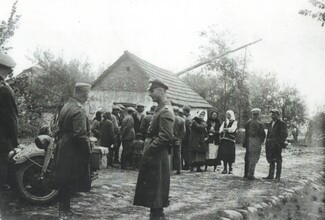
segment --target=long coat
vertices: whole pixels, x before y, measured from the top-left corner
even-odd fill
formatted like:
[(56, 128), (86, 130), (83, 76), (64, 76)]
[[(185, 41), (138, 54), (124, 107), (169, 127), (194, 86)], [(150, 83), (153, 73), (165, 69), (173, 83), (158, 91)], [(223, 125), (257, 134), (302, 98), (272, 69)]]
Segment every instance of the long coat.
[(249, 120), (246, 125), (245, 128), (245, 139), (243, 145), (244, 148), (246, 148), (245, 160), (255, 163), (257, 163), (260, 157), (261, 150), (261, 146), (265, 139), (266, 134), (265, 133), (264, 128), (261, 122), (257, 120)]
[(90, 191), (90, 160), (91, 150), (89, 138), (89, 123), (85, 111), (80, 103), (74, 98), (70, 98), (68, 102), (63, 107), (59, 116), (59, 140), (55, 155), (55, 159), (53, 182), (53, 187), (59, 189), (63, 187), (68, 188), (73, 191), (86, 192)]
[(144, 141), (147, 136), (147, 133), (151, 120), (153, 116), (152, 112), (151, 114), (150, 112), (149, 114), (143, 117), (140, 127), (140, 130), (143, 136)]
[(17, 108), (14, 96), (14, 93), (10, 86), (4, 82), (4, 81), (0, 76), (0, 153), (7, 154), (8, 154), (10, 150), (11, 150), (18, 145), (17, 136), (18, 136), (17, 121)]
[(282, 160), (282, 155), (281, 155), (283, 147), (285, 146), (285, 142), (288, 135), (286, 123), (279, 119), (277, 120), (276, 120), (272, 128), (272, 122), (269, 123), (267, 127), (268, 127), (267, 137), (266, 142), (266, 156), (267, 160), (269, 163), (274, 162), (281, 162)]
[(204, 140), (208, 137), (207, 126), (207, 124), (201, 119), (197, 117), (195, 117), (192, 122), (191, 126), (190, 143), (189, 143), (192, 150), (192, 151), (197, 152), (205, 153), (207, 150), (208, 143)]
[(174, 124), (175, 118), (172, 107), (169, 101), (162, 101), (156, 108), (148, 130), (148, 137), (145, 141), (145, 147), (143, 156), (141, 161), (134, 199), (134, 205), (137, 205), (152, 208), (158, 208), (167, 207), (169, 203), (170, 174), (168, 151), (173, 133)]

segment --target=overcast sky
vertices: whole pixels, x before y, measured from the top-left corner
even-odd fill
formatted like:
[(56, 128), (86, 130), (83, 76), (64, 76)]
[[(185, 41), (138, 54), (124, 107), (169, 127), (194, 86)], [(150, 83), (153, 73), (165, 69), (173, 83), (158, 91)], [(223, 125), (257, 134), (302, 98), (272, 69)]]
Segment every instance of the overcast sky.
[[(56, 54), (61, 53), (68, 58), (77, 58), (88, 59), (96, 71), (100, 66), (112, 64), (126, 50), (154, 64), (166, 69), (177, 72), (195, 63), (198, 57), (198, 48), (202, 42), (198, 34), (214, 24), (219, 31), (228, 30), (236, 41), (235, 47), (262, 38), (262, 41), (247, 50), (251, 54), (249, 68), (258, 71), (277, 73), (281, 82), (296, 85), (305, 97), (310, 109), (314, 110), (316, 105), (325, 105), (325, 27), (321, 27), (320, 23), (310, 18), (298, 14), (298, 10), (311, 7), (307, 0), (288, 0), (284, 1), (276, 0), (269, 1), (261, 0), (124, 0), (19, 0), (17, 7), (17, 11), (21, 16), (20, 24), (9, 44), (15, 48), (9, 52), (17, 62), (16, 74), (32, 65), (25, 56), (31, 56), (36, 48), (49, 49)], [(10, 14), (10, 10), (14, 0), (1, 0), (0, 15), (0, 20), (6, 20)]]

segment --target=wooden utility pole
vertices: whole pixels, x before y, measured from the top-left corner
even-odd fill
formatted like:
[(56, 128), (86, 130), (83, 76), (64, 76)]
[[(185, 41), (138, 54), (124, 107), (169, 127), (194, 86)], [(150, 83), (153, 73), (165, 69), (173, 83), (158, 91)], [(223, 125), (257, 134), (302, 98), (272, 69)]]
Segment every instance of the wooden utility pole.
[(198, 67), (208, 63), (216, 59), (218, 59), (226, 55), (242, 49), (252, 45), (262, 40), (263, 39), (258, 39), (260, 40), (255, 41), (232, 50), (226, 52), (220, 55), (214, 57), (202, 62), (198, 63), (183, 70), (175, 74), (178, 76), (179, 76), (185, 73)]

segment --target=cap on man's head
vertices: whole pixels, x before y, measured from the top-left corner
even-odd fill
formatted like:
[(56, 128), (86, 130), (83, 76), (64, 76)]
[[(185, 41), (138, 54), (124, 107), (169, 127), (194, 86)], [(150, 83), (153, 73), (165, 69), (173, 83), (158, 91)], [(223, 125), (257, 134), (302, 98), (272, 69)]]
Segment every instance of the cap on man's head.
[(125, 109), (125, 106), (121, 104), (117, 104), (118, 107), (120, 107), (120, 109)]
[(261, 110), (260, 108), (254, 108), (251, 110), (252, 114), (260, 114)]
[(135, 112), (136, 110), (132, 107), (127, 107), (127, 111), (130, 112)]
[(102, 117), (109, 118), (111, 117), (111, 113), (109, 112), (104, 112), (102, 116)]
[(188, 113), (191, 109), (190, 106), (184, 105), (183, 107), (183, 111), (188, 111)]
[(111, 108), (114, 110), (121, 110), (121, 108), (117, 105), (115, 105)]
[(149, 82), (149, 86), (147, 90), (148, 91), (150, 91), (156, 88), (162, 88), (166, 90), (169, 88), (167, 85), (160, 80), (158, 79), (153, 79), (155, 80), (150, 80)]
[(0, 65), (2, 65), (9, 68), (13, 68), (17, 65), (16, 64), (12, 57), (9, 56), (3, 53), (0, 53)]
[(280, 111), (277, 109), (273, 109), (269, 112), (274, 113), (278, 113), (276, 114), (280, 115)]
[(75, 88), (75, 92), (89, 92), (91, 90), (91, 86), (90, 84), (78, 82), (77, 84), (76, 82)]

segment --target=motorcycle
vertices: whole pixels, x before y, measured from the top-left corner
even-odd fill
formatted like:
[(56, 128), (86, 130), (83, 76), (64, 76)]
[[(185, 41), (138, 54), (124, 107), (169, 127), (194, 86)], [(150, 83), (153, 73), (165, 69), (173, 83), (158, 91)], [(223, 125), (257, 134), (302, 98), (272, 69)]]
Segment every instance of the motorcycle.
[(35, 140), (36, 146), (27, 146), (20, 145), (9, 153), (9, 178), (11, 187), (17, 189), (21, 196), (28, 201), (32, 202), (34, 204), (46, 204), (51, 202), (57, 198), (58, 191), (51, 188), (50, 183), (51, 173), (53, 166), (53, 160), (55, 145), (54, 139), (47, 135), (39, 135)]
[[(20, 145), (9, 153), (9, 181), (12, 188), (17, 189), (21, 196), (26, 200), (34, 204), (46, 204), (50, 203), (56, 199), (58, 195), (58, 191), (51, 188), (51, 174), (54, 163), (54, 153), (56, 146), (56, 141), (48, 135), (39, 135), (35, 140), (35, 146), (27, 146)], [(92, 169), (92, 173), (91, 180), (93, 181), (98, 178), (97, 170), (100, 169), (91, 165)], [(92, 144), (98, 140), (95, 138), (89, 138)]]

